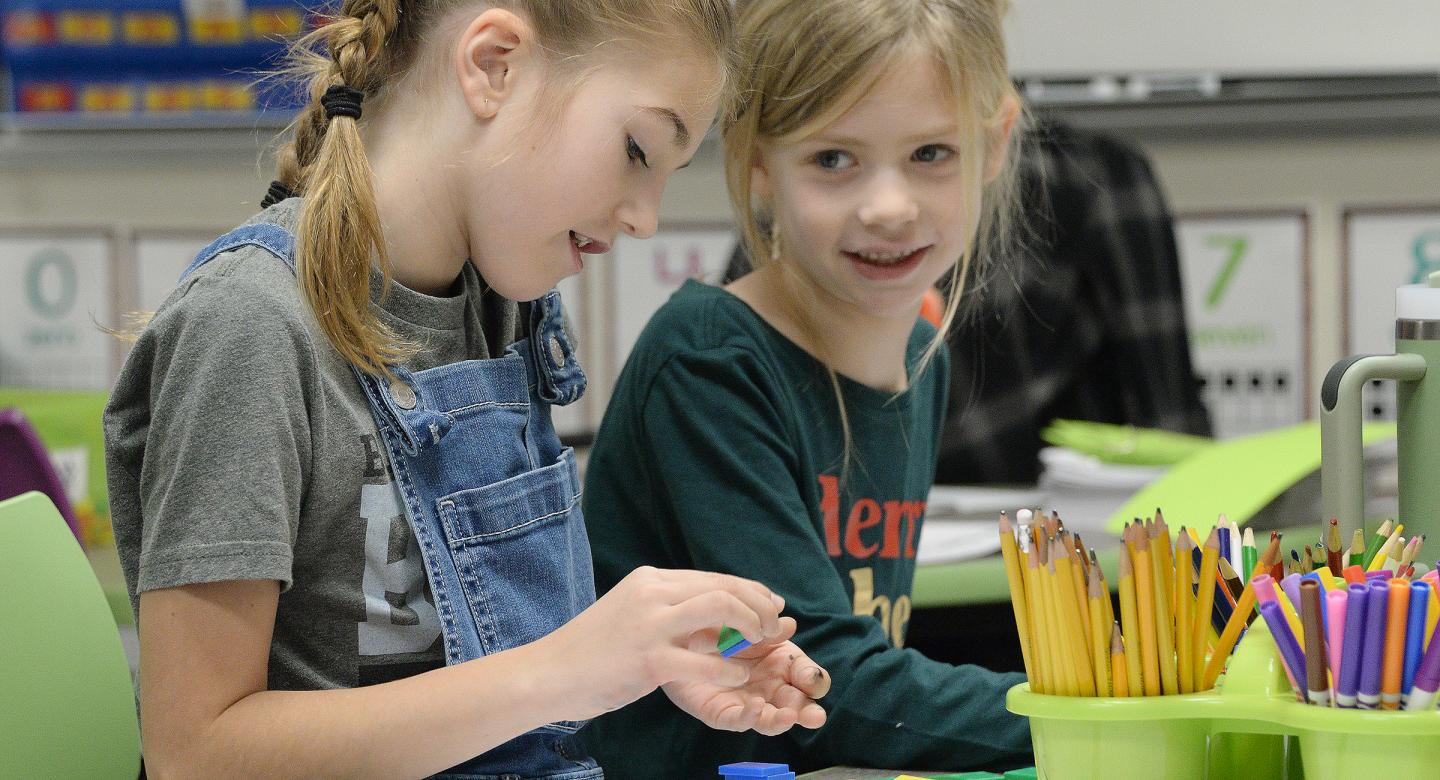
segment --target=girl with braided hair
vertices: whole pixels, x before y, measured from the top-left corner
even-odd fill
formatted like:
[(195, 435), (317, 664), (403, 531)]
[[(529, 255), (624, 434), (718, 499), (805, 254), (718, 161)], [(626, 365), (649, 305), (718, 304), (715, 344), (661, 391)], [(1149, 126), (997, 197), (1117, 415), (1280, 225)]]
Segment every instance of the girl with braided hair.
[[(641, 567), (596, 601), (574, 457), (553, 432), (549, 406), (573, 402), (585, 389), (554, 286), (623, 233), (642, 238), (653, 234), (665, 180), (693, 155), (728, 91), (729, 0), (553, 0), (455, 1), (345, 0), (337, 17), (296, 45), (290, 71), (308, 79), (310, 102), (297, 116), (261, 213), (204, 249), (138, 335), (105, 413), (106, 455), (116, 536), (140, 631), (140, 717), (150, 776), (425, 776), (578, 779), (603, 776), (572, 738), (587, 719), (661, 688), (676, 706), (712, 728), (770, 733), (822, 725), (828, 676), (789, 640), (795, 629), (779, 597), (757, 582), (729, 575)], [(714, 651), (720, 626), (737, 628), (754, 645), (729, 659)]]

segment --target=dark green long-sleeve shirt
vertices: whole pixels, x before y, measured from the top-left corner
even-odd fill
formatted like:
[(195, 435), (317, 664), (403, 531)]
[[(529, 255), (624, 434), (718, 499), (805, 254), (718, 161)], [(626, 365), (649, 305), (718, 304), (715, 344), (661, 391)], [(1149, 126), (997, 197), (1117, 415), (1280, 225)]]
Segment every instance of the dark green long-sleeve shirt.
[[(947, 358), (944, 352), (899, 396), (841, 378), (853, 442), (847, 467), (834, 390), (823, 366), (728, 292), (691, 281), (675, 294), (645, 328), (618, 382), (589, 462), (583, 503), (601, 593), (639, 565), (721, 571), (759, 580), (786, 598), (786, 612), (799, 623), (795, 642), (833, 675), (833, 689), (823, 701), (829, 722), (816, 732), (798, 727), (777, 738), (710, 730), (657, 693), (591, 723), (581, 737), (611, 778), (713, 778), (717, 765), (739, 761), (784, 762), (801, 771), (832, 765), (958, 769), (1015, 758), (1030, 751), (1028, 723), (1004, 710), (1004, 692), (1022, 676), (940, 663), (904, 648), (918, 540), (946, 405)], [(921, 321), (909, 341), (906, 361), (913, 366), (936, 331)]]

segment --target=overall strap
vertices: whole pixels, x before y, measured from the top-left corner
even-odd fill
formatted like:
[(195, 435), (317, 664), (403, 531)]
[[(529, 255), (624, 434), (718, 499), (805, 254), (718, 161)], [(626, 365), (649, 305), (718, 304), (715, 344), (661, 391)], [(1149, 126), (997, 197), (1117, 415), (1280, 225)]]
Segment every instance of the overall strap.
[(220, 254), (241, 247), (250, 245), (257, 246), (283, 261), (293, 273), (295, 269), (294, 250), (294, 237), (288, 230), (274, 223), (262, 222), (241, 226), (221, 236), (198, 252), (196, 256), (179, 277), (182, 281), (196, 269)]

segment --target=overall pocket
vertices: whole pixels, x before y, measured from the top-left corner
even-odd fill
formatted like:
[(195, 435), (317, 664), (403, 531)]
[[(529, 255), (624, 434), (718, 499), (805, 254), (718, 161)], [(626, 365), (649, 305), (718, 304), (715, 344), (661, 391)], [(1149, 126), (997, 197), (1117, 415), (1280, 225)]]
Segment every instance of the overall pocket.
[[(436, 505), (458, 573), (462, 591), (476, 623), (487, 655), (533, 642), (566, 623), (595, 601), (590, 549), (580, 506), (580, 493), (571, 449), (566, 448), (554, 463), (487, 486), (457, 492), (440, 498)], [(552, 724), (566, 731), (574, 731), (580, 724)]]

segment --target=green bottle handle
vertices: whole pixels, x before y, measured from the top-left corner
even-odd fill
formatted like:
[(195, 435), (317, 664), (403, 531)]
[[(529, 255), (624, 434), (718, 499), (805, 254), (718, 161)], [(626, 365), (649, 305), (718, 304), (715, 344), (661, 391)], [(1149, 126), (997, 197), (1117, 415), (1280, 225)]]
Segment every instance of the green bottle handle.
[(1321, 400), (1321, 475), (1323, 519), (1337, 518), (1344, 539), (1356, 528), (1364, 528), (1364, 480), (1362, 426), (1362, 389), (1367, 382), (1378, 379), (1417, 381), (1425, 376), (1427, 365), (1422, 355), (1408, 354), (1356, 355), (1339, 360), (1329, 371), (1322, 385)]

